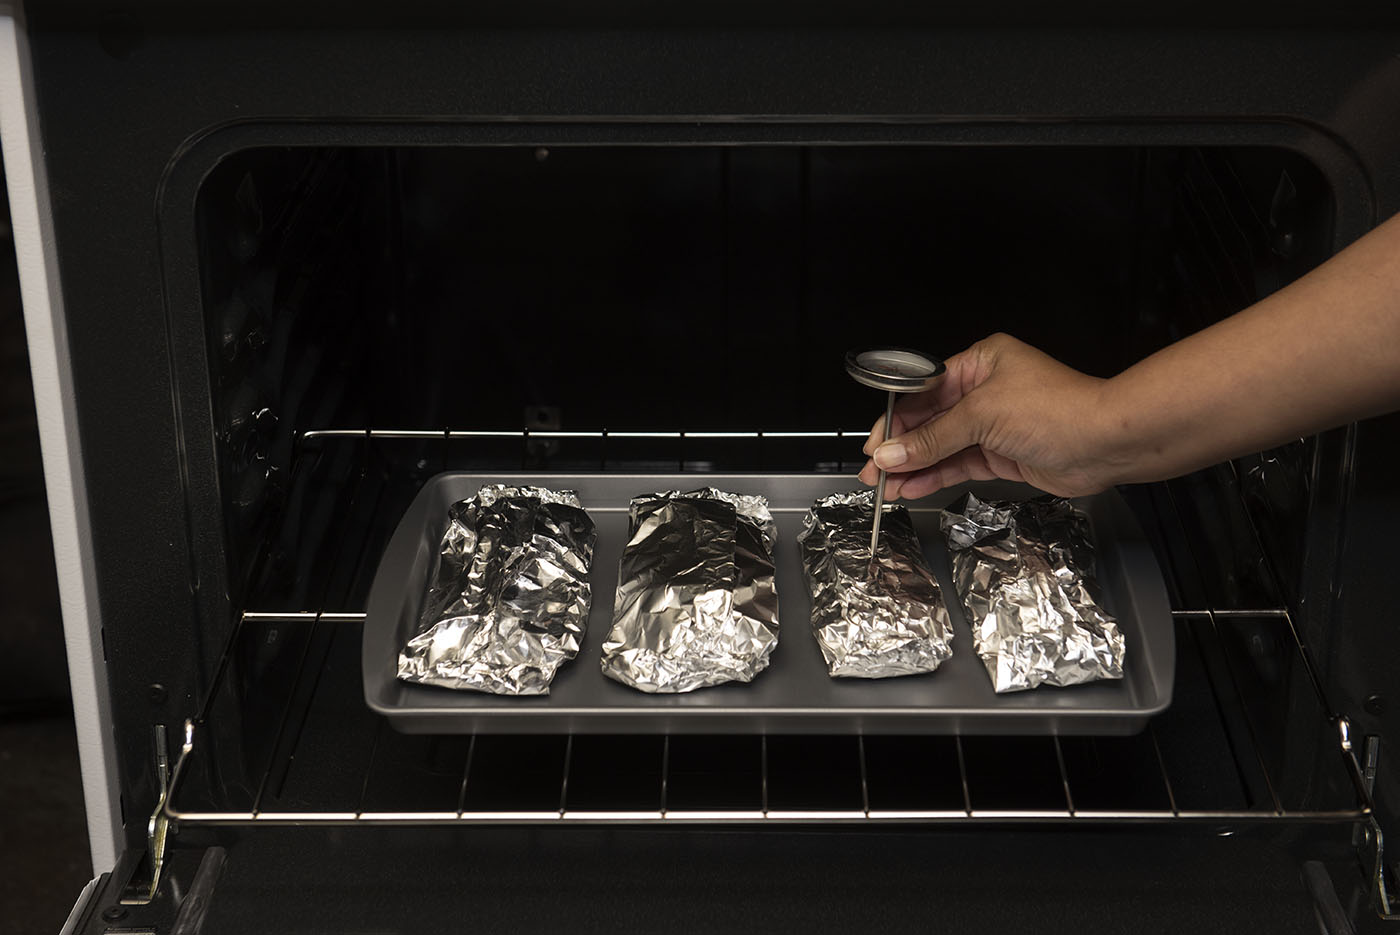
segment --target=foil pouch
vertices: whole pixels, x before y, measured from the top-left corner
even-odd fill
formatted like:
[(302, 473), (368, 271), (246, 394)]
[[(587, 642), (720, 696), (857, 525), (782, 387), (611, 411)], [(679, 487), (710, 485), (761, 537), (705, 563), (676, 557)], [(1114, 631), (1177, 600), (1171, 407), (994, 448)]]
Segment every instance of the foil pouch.
[(589, 576), (596, 537), (595, 527), (573, 491), (553, 491), (545, 488), (486, 485), (473, 497), (453, 504), (432, 572), (417, 631), (400, 652), (397, 676), (404, 681), (508, 695), (546, 695), (558, 667), (579, 653), (592, 598)]
[(1042, 685), (1063, 686), (1123, 677), (1124, 638), (1114, 618), (1099, 605), (1093, 572), (1094, 552), (1087, 519), (1066, 500), (1047, 496), (1022, 502), (983, 501), (968, 492), (944, 512), (941, 522), (952, 558), (953, 580), (965, 607), (977, 653), (984, 662), (997, 693), (1020, 691)]
[(931, 672), (951, 655), (952, 630), (941, 592), (926, 561), (908, 510), (902, 505), (885, 507), (876, 562), (872, 564), (869, 546), (874, 506), (873, 490), (834, 494), (818, 500), (808, 512), (798, 539), (812, 604), (812, 625), (831, 676), (877, 678)]
[(731, 681), (748, 682), (766, 667), (778, 639), (777, 602), (772, 554), (777, 530), (764, 497), (736, 495), (709, 488), (683, 493), (675, 491), (639, 496), (631, 501), (629, 535), (620, 563), (613, 624), (602, 646), (602, 672), (613, 679), (648, 693), (680, 693)]

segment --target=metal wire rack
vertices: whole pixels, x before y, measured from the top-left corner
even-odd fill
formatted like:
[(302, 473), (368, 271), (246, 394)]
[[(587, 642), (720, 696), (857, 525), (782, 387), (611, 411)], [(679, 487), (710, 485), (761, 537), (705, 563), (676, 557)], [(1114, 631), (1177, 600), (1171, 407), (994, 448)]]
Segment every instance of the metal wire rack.
[[(319, 810), (290, 809), (277, 803), (275, 765), (260, 779), (257, 795), (247, 810), (207, 811), (181, 806), (181, 790), (198, 737), (195, 722), (186, 722), (183, 746), (172, 777), (165, 816), (190, 824), (431, 823), (654, 822), (939, 822), (971, 820), (1149, 822), (1167, 820), (1251, 820), (1273, 817), (1308, 822), (1357, 822), (1371, 815), (1363, 777), (1349, 748), (1349, 727), (1344, 718), (1335, 722), (1337, 749), (1357, 792), (1356, 804), (1295, 809), (1282, 804), (1261, 754), (1254, 749), (1266, 796), (1243, 807), (1191, 807), (1178, 801), (1155, 728), (1124, 744), (1138, 744), (1156, 773), (1129, 776), (1141, 806), (1104, 807), (1097, 778), (1090, 793), (1078, 798), (1071, 774), (1101, 741), (1059, 737), (994, 739), (952, 737), (736, 738), (717, 743), (714, 738), (555, 736), (504, 740), (488, 735), (459, 738), (460, 774), (437, 788), (456, 787), (450, 808), (385, 810), (372, 804), (370, 775), (385, 767), (375, 756), (385, 739), (382, 724), (372, 735), (366, 775), (357, 777), (358, 797), (352, 808)], [(547, 793), (537, 779), (534, 807), (491, 807), (468, 797), (474, 779), (496, 769), (482, 762), (491, 752), (512, 758), (525, 748), (534, 756), (555, 761), (557, 774)], [(1039, 774), (1040, 789), (1028, 792), (1028, 806), (1002, 804), (1000, 789), (985, 807), (977, 787), (978, 771), (969, 767), (970, 745), (1003, 744), (1022, 753), (1033, 747), (1044, 763), (1022, 762), (1029, 775)], [(676, 802), (672, 763), (683, 754), (690, 763), (703, 751), (741, 755), (740, 748), (751, 741), (750, 762), (707, 771), (730, 788), (747, 775), (753, 782), (747, 807), (723, 807), (723, 803)], [(824, 802), (799, 792), (800, 808), (772, 792), (770, 743), (792, 746), (775, 756), (790, 760), (795, 749), (807, 754), (843, 744), (830, 775), (845, 775), (844, 787), (827, 788)], [(597, 791), (570, 795), (571, 775), (582, 759), (575, 748), (607, 749), (610, 761), (636, 768), (651, 777), (650, 783), (630, 782), (635, 801), (601, 803)], [(243, 626), (327, 626), (357, 630), (365, 615), (356, 612), (245, 613)], [(888, 789), (884, 771), (900, 763), (933, 764), (941, 759), (948, 767), (941, 783), (929, 783), (927, 807), (911, 807), (904, 778)], [(1173, 612), (1178, 622), (1204, 618), (1285, 620), (1283, 611), (1253, 610)], [(392, 735), (403, 747), (426, 745)], [(656, 762), (639, 765), (639, 756)]]
[[(1354, 747), (1348, 720), (1332, 710), (1287, 606), (1178, 606), (1172, 612), (1179, 647), (1175, 704), (1136, 737), (544, 735), (411, 736), (397, 733), (363, 704), (360, 680), (360, 629), (373, 559), (422, 481), (434, 471), (456, 466), (450, 446), (457, 439), (711, 439), (812, 442), (864, 438), (865, 432), (714, 433), (347, 430), (309, 431), (299, 438), (289, 487), (329, 498), (331, 518), (312, 549), (299, 548), (291, 573), (271, 574), (273, 545), (259, 555), (252, 608), (240, 614), (200, 715), (186, 723), (173, 770), (159, 756), (162, 794), (149, 823), (151, 884), (127, 901), (141, 902), (156, 890), (168, 833), (183, 827), (545, 825), (971, 825), (1116, 824), (1198, 826), (1220, 833), (1264, 821), (1285, 823), (1361, 854), (1373, 902), (1382, 916), (1393, 917), (1371, 791), (1376, 749)], [(1134, 507), (1165, 541), (1164, 566), (1177, 605), (1185, 602), (1184, 579), (1205, 577), (1181, 497), (1167, 484), (1151, 487)], [(313, 448), (359, 445), (347, 473), (344, 459), (307, 457)], [(816, 463), (843, 468), (839, 453)], [(1254, 652), (1271, 646), (1262, 666)]]
[[(1177, 705), (1137, 738), (815, 737), (696, 738), (683, 736), (411, 737), (399, 735), (365, 709), (360, 696), (357, 650), (369, 561), (421, 480), (402, 473), (392, 451), (376, 466), (369, 447), (483, 438), (821, 440), (864, 438), (866, 432), (599, 432), (331, 429), (303, 433), (298, 449), (355, 443), (363, 449), (350, 476), (339, 475), (329, 559), (301, 576), (285, 599), (320, 609), (258, 609), (242, 613), (202, 714), (186, 726), (161, 813), (184, 824), (664, 822), (1074, 822), (1247, 821), (1268, 818), (1314, 823), (1365, 823), (1373, 811), (1362, 767), (1350, 746), (1347, 721), (1330, 711), (1286, 607), (1174, 609), (1182, 661)], [(1238, 638), (1245, 631), (1271, 633), (1287, 651), (1289, 678), (1274, 691), (1288, 708), (1270, 712), (1256, 685), (1243, 677)], [(1296, 772), (1272, 745), (1280, 718), (1294, 736), (1304, 706), (1318, 768), (1300, 784), (1280, 774)], [(329, 479), (304, 455), (294, 462), (293, 481), (318, 489)], [(1156, 496), (1158, 522), (1184, 522), (1174, 494), (1166, 487)], [(429, 472), (448, 463), (414, 453), (405, 464)]]

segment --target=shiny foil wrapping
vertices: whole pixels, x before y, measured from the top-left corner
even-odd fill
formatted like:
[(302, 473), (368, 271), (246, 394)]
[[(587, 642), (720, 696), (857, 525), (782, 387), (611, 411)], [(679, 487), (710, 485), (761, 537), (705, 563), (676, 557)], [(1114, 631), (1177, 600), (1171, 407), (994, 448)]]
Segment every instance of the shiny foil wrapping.
[(1123, 677), (1124, 638), (1116, 622), (1099, 604), (1093, 575), (1094, 555), (1087, 519), (1065, 499), (1045, 497), (1022, 502), (982, 501), (969, 492), (946, 510), (941, 521), (950, 549), (955, 584), (966, 609), (976, 650), (986, 666), (996, 692), (1013, 692), (1042, 685), (1063, 686)]
[(777, 532), (764, 497), (736, 495), (709, 488), (684, 493), (673, 491), (636, 497), (631, 501), (629, 539), (620, 562), (613, 624), (603, 644), (601, 669), (609, 677), (643, 691), (653, 693), (679, 693), (731, 681), (748, 682), (766, 667), (778, 639), (777, 602), (772, 554)]
[(930, 672), (951, 655), (952, 630), (940, 590), (926, 561), (908, 510), (902, 506), (886, 506), (881, 527), (877, 562), (872, 564), (869, 547), (874, 505), (873, 490), (834, 494), (817, 501), (806, 516), (798, 538), (812, 603), (812, 625), (831, 676), (877, 678)]
[(595, 528), (574, 492), (487, 484), (471, 498), (452, 505), (417, 631), (400, 652), (397, 676), (404, 681), (508, 695), (546, 695), (558, 667), (579, 653), (592, 598), (589, 577), (596, 536)]

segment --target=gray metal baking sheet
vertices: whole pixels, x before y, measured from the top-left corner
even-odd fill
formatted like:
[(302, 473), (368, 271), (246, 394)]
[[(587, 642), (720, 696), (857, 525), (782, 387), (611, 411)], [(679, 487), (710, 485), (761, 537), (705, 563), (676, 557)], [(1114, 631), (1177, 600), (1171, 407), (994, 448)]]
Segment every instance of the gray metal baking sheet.
[[(1107, 609), (1117, 616), (1128, 643), (1123, 680), (995, 695), (953, 589), (937, 512), (966, 488), (957, 488), (908, 504), (931, 565), (944, 591), (955, 633), (952, 657), (933, 673), (880, 680), (832, 679), (827, 672), (809, 623), (810, 601), (795, 539), (806, 511), (817, 497), (859, 485), (851, 476), (824, 474), (776, 475), (663, 474), (505, 474), (443, 473), (430, 479), (409, 507), (386, 548), (371, 589), (363, 633), (363, 677), (366, 702), (401, 731), (413, 733), (712, 733), (1131, 734), (1170, 704), (1175, 660), (1174, 631), (1161, 571), (1135, 519), (1119, 495), (1111, 491), (1075, 502), (1089, 514), (1097, 545), (1098, 577)], [(579, 656), (560, 670), (547, 697), (506, 697), (403, 683), (395, 678), (397, 653), (417, 624), (427, 578), (452, 503), (469, 497), (488, 482), (577, 490), (599, 531), (592, 574), (593, 600), (585, 641)], [(749, 684), (724, 685), (679, 695), (649, 695), (604, 678), (599, 669), (600, 647), (611, 621), (619, 558), (627, 537), (628, 504), (633, 494), (704, 486), (766, 496), (780, 532), (775, 554), (781, 633), (770, 667)], [(979, 496), (1019, 498), (1032, 495), (1030, 488), (1011, 484), (972, 484)]]

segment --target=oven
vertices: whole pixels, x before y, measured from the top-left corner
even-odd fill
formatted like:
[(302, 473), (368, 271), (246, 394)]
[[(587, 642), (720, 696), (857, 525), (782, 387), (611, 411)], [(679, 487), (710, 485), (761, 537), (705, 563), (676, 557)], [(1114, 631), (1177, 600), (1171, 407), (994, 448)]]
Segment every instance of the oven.
[(1197, 5), (1133, 13), (1085, 1), (1047, 13), (1014, 1), (973, 11), (762, 4), (665, 11), (627, 3), (460, 11), (420, 1), (314, 13), (255, 3), (102, 5), (55, 0), (5, 18), (0, 113), (61, 584), (96, 877), (75, 906), (70, 932), (533, 930), (903, 930), (1390, 931), (1394, 915), (1395, 718), (1400, 632), (1392, 612), (1395, 418), (1372, 419), (1164, 483), (1121, 489), (1164, 574), (1177, 646), (1172, 705), (1131, 736), (753, 732), (401, 734), (364, 704), (360, 650), (370, 584), (393, 529), (424, 482), (440, 472), (706, 476), (852, 475), (879, 403), (841, 373), (842, 352), (875, 339), (951, 354), (995, 330), (1011, 333), (1088, 372), (1107, 375), (1291, 282), (1400, 208), (1400, 18), (1386, 9)]

